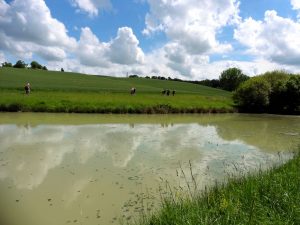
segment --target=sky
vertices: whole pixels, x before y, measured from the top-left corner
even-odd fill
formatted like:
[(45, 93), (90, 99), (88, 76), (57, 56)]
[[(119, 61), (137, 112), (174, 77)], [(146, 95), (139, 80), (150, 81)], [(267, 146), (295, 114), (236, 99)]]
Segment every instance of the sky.
[(300, 73), (300, 0), (121, 0), (0, 0), (0, 63), (6, 61), (14, 63), (19, 59), (29, 63), (34, 60), (52, 70), (61, 70), (77, 72), (97, 75), (124, 76), (128, 74), (136, 74), (142, 76), (163, 76), (191, 80), (214, 79), (218, 78), (221, 72), (231, 67), (238, 67), (247, 75), (252, 76), (275, 70), (284, 70), (294, 73)]

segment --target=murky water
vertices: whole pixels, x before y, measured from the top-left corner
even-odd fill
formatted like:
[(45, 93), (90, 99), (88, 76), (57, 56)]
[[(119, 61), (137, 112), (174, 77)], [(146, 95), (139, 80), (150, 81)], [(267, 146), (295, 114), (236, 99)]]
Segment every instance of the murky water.
[[(89, 225), (104, 224), (115, 224), (130, 221), (140, 213), (153, 210), (159, 205), (159, 195), (164, 193), (167, 180), (171, 186), (187, 188), (182, 172), (189, 178), (189, 161), (191, 162), (194, 176), (200, 189), (216, 180), (223, 180), (227, 173), (232, 172), (234, 167), (239, 167), (240, 171), (253, 170), (261, 166), (267, 166), (289, 157), (291, 150), (295, 150), (300, 143), (300, 117), (292, 116), (246, 115), (231, 114), (225, 115), (156, 115), (152, 116), (138, 115), (99, 115), (11, 113), (0, 113), (0, 225), (42, 225), (85, 224)], [(277, 152), (283, 152), (280, 160)]]

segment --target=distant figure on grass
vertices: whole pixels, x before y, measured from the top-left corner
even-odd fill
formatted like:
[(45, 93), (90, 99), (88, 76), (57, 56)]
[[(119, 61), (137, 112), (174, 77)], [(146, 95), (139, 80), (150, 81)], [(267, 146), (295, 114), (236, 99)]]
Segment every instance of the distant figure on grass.
[(167, 96), (171, 95), (170, 94), (170, 90), (168, 88), (166, 92)]
[(172, 93), (173, 96), (175, 96), (176, 91), (174, 90), (170, 91), (169, 89), (165, 89), (162, 91), (162, 95), (167, 95), (168, 96)]
[(130, 92), (132, 96), (133, 95), (136, 93), (136, 88), (132, 87)]
[(29, 82), (25, 85), (24, 90), (25, 88), (25, 94), (28, 94), (26, 95), (30, 94), (30, 88), (31, 90), (30, 85), (30, 83)]

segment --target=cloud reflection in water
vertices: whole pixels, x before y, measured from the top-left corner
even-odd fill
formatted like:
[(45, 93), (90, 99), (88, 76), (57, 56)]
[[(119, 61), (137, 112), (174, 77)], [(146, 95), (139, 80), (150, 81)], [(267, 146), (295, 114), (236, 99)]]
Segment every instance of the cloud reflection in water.
[(39, 186), (45, 179), (49, 171), (63, 164), (66, 156), (70, 156), (80, 165), (88, 164), (89, 160), (98, 155), (101, 157), (105, 153), (111, 161), (109, 166), (120, 168), (126, 168), (130, 163), (140, 165), (141, 170), (149, 168), (163, 166), (173, 171), (174, 166), (170, 166), (180, 162), (187, 162), (191, 159), (194, 166), (200, 170), (205, 170), (208, 166), (212, 168), (217, 168), (215, 173), (219, 173), (218, 168), (221, 161), (240, 161), (243, 154), (244, 165), (252, 167), (256, 165), (268, 154), (261, 152), (253, 146), (250, 146), (237, 139), (232, 141), (226, 141), (219, 137), (216, 127), (210, 125), (204, 126), (197, 124), (178, 124), (170, 126), (163, 126), (156, 124), (138, 125), (130, 126), (126, 124), (101, 124), (96, 125), (62, 126), (58, 125), (39, 125), (35, 127), (26, 126), (4, 125), (0, 125), (0, 140), (1, 164), (0, 179), (11, 178), (18, 189), (33, 189)]

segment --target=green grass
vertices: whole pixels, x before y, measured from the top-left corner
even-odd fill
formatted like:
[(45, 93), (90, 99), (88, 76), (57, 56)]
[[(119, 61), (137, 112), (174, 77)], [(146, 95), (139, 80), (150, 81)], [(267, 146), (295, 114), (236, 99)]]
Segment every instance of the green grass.
[(153, 215), (143, 217), (138, 224), (143, 225), (158, 225), (213, 224), (271, 224), (288, 224), (286, 225), (300, 224), (300, 154), (296, 154), (295, 157), (283, 165), (276, 167), (264, 172), (260, 171), (255, 174), (249, 174), (239, 178), (229, 178), (227, 184), (218, 184), (207, 190), (199, 193), (191, 198), (178, 198), (174, 197), (163, 200), (161, 209)]
[[(0, 68), (0, 111), (26, 111), (49, 112), (79, 112), (102, 113), (170, 113), (203, 112), (230, 112), (234, 111), (230, 93), (225, 91), (194, 84), (172, 81), (147, 79), (143, 78), (120, 78), (100, 76), (96, 76), (71, 73), (25, 69)], [(176, 96), (162, 96), (160, 92), (164, 89), (176, 90)], [(24, 83), (31, 82), (32, 93), (28, 96), (24, 95)], [(136, 95), (132, 96), (128, 93), (131, 87), (136, 87), (137, 91)]]

